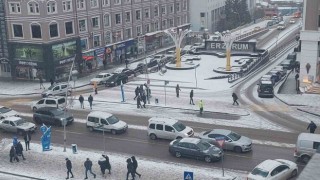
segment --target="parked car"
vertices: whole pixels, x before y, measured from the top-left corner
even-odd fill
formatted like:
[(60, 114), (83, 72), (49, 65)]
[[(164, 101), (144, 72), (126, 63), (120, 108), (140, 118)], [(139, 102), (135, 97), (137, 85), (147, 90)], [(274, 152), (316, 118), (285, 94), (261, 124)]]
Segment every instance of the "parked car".
[(107, 73), (99, 73), (96, 77), (90, 80), (90, 84), (94, 84), (94, 82), (95, 82), (100, 85), (100, 84), (104, 84), (106, 80), (110, 78), (112, 75), (113, 74)]
[(19, 117), (18, 111), (17, 113), (15, 110), (13, 110), (10, 108), (2, 106), (0, 106), (0, 119), (5, 119), (3, 118), (14, 116)]
[(293, 61), (297, 61), (296, 60), (297, 55), (296, 52), (291, 52), (293, 53), (288, 54), (286, 59)]
[(158, 63), (162, 63), (163, 64), (167, 62), (167, 57), (163, 54), (159, 54), (154, 56), (154, 61), (155, 59)]
[(297, 164), (291, 161), (282, 159), (278, 159), (272, 160), (268, 159), (256, 166), (248, 176), (247, 180), (284, 180), (289, 179), (293, 177), (296, 177), (298, 173), (298, 169)]
[(270, 71), (265, 75), (270, 75), (271, 77), (271, 81), (275, 82), (274, 83), (274, 84), (280, 80), (281, 79), (281, 75), (280, 72), (276, 71)]
[(218, 136), (219, 138), (223, 137), (225, 141), (223, 147), (223, 149), (234, 151), (238, 153), (251, 151), (252, 149), (252, 140), (247, 137), (243, 136), (240, 135), (232, 131), (223, 129), (213, 129), (213, 130), (201, 132), (199, 135), (199, 138), (206, 140), (210, 143), (214, 144), (214, 145), (218, 146), (216, 139)]
[(275, 70), (280, 72), (282, 77), (286, 75), (287, 74), (287, 70), (285, 69), (281, 66), (276, 66), (271, 70)]
[(217, 147), (207, 142), (207, 141), (196, 138), (184, 138), (182, 139), (177, 139), (172, 141), (169, 146), (169, 152), (176, 157), (179, 158), (183, 156), (192, 158), (197, 159), (202, 159), (209, 163), (213, 161), (219, 161), (223, 156), (224, 155), (220, 148)]
[(257, 88), (258, 93), (258, 97), (272, 97), (273, 99), (274, 95), (274, 90), (273, 83), (270, 81), (260, 81), (258, 85), (258, 90)]
[(105, 86), (108, 87), (113, 87), (117, 86), (121, 84), (121, 82), (124, 84), (128, 82), (128, 77), (127, 75), (123, 73), (118, 73), (120, 74), (115, 74), (106, 81)]
[(158, 65), (159, 61), (156, 59), (149, 59), (151, 60), (147, 63), (147, 67), (150, 68)]
[(74, 120), (73, 115), (60, 109), (59, 109), (52, 107), (43, 107), (45, 108), (41, 108), (37, 109), (33, 115), (33, 120), (38, 124), (42, 124), (42, 123), (55, 125), (59, 126), (63, 126), (65, 121), (67, 126), (68, 125), (71, 124)]
[(284, 21), (283, 21), (279, 22), (279, 23), (277, 27), (278, 30), (284, 30), (286, 27), (286, 25)]
[(69, 95), (71, 95), (72, 90), (70, 84), (68, 89), (68, 83), (57, 83), (59, 84), (54, 84), (51, 86), (46, 90), (42, 92), (42, 97), (47, 97), (52, 95), (54, 96), (61, 95), (65, 95), (67, 93)]
[(116, 69), (112, 75), (122, 73), (126, 74), (128, 77), (132, 75), (135, 75), (135, 72), (132, 70), (128, 68), (119, 68), (117, 69)]
[(291, 60), (287, 60), (289, 59), (282, 61), (280, 65), (284, 68), (282, 69), (289, 70), (291, 69)]
[(100, 111), (92, 111), (94, 112), (90, 112), (87, 117), (87, 121), (86, 125), (89, 130), (92, 131), (96, 130), (101, 131), (107, 131), (113, 133), (111, 134), (116, 134), (121, 132), (125, 132), (128, 128), (128, 126), (126, 122), (120, 120), (115, 116), (109, 113), (104, 112)]
[(291, 24), (295, 24), (296, 21), (293, 19), (292, 19), (288, 22)]
[(32, 102), (31, 108), (34, 112), (38, 109), (44, 107), (51, 107), (64, 109), (66, 105), (66, 101), (65, 97), (58, 97), (52, 96), (50, 97), (44, 98), (40, 100), (33, 103)]
[(2, 120), (0, 120), (0, 129), (4, 130), (4, 131), (16, 133), (20, 135), (22, 135), (26, 132), (33, 132), (35, 131), (37, 127), (34, 123), (28, 122), (22, 118), (20, 117), (10, 116), (12, 117), (8, 117)]
[(294, 157), (298, 160), (300, 160), (304, 163), (306, 163), (310, 160), (314, 153), (316, 153), (316, 150), (320, 148), (320, 134), (302, 133), (298, 136), (294, 153)]
[(165, 139), (170, 139), (170, 140), (183, 138), (186, 137), (191, 137), (195, 134), (194, 133), (193, 129), (187, 126), (186, 126), (177, 120), (169, 118), (165, 118), (153, 117), (149, 119), (148, 131), (148, 135), (150, 139), (154, 140), (158, 138)]
[(142, 63), (138, 63), (135, 69), (134, 68), (134, 72), (143, 74), (146, 70), (147, 68), (146, 64)]

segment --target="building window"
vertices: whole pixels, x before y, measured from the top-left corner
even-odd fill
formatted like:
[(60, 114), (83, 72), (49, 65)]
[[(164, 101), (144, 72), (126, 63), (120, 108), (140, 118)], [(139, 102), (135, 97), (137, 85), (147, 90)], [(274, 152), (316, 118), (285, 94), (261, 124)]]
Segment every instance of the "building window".
[(131, 38), (132, 36), (132, 32), (131, 28), (127, 28), (129, 29), (126, 29), (126, 36), (127, 38)]
[(121, 14), (119, 13), (117, 14), (115, 14), (116, 25), (117, 24), (121, 24), (122, 20), (121, 19)]
[(39, 4), (36, 2), (29, 2), (28, 5), (28, 13), (31, 14), (39, 14)]
[(176, 23), (177, 26), (181, 25), (181, 17), (177, 17), (177, 25)]
[(85, 39), (81, 39), (80, 43), (82, 51), (83, 50), (87, 50), (88, 49), (87, 44), (88, 46), (88, 40), (86, 37)]
[(159, 7), (156, 5), (154, 8), (154, 16), (159, 16)]
[(187, 0), (184, 0), (182, 5), (182, 9), (185, 10), (187, 10)]
[(114, 5), (120, 5), (121, 3), (121, 1), (119, 0), (114, 0)]
[(104, 6), (110, 6), (110, 0), (102, 0), (103, 7)]
[(87, 23), (85, 19), (81, 20), (79, 20), (79, 30), (80, 32), (84, 32), (87, 31)]
[(49, 25), (51, 26), (49, 28), (50, 32), (50, 36), (51, 38), (58, 37), (58, 27), (57, 23), (53, 23)]
[(73, 34), (73, 22), (71, 21), (69, 22), (65, 22), (65, 27), (66, 33), (67, 35), (72, 34)]
[(162, 23), (162, 29), (166, 29), (166, 20), (163, 20)]
[(72, 4), (71, 0), (66, 0), (62, 2), (63, 7), (63, 11), (66, 12), (72, 11)]
[(150, 31), (150, 24), (145, 24), (145, 33), (149, 33)]
[(113, 34), (114, 39), (113, 37), (114, 42), (117, 42), (122, 40), (122, 31), (118, 31), (114, 32), (114, 36)]
[(11, 2), (13, 3), (9, 3), (9, 7), (10, 13), (21, 13), (21, 10), (20, 3), (16, 2)]
[(166, 14), (166, 6), (161, 6), (161, 12), (162, 14)]
[(49, 1), (47, 4), (47, 10), (48, 14), (51, 14), (56, 13), (56, 2), (54, 1)]
[(13, 33), (14, 37), (21, 37), (22, 39), (23, 35), (23, 32), (22, 25), (18, 24), (13, 24)]
[(106, 33), (105, 31), (104, 37), (105, 45), (110, 44), (112, 43), (111, 38), (111, 33), (112, 32), (108, 31)]
[(110, 25), (110, 15), (109, 14), (105, 14), (104, 17), (104, 27), (109, 27)]
[(157, 20), (154, 24), (154, 30), (157, 31), (159, 30), (159, 24)]
[(124, 0), (126, 4), (127, 2), (127, 4), (132, 2), (131, 1), (131, 0)]
[(41, 26), (37, 24), (32, 24), (31, 26), (32, 38), (42, 38), (41, 30)]
[(176, 12), (180, 12), (180, 3), (176, 3)]
[(188, 21), (188, 15), (185, 15), (184, 18), (184, 23), (187, 23)]
[(150, 18), (150, 9), (148, 8), (144, 10), (145, 14), (145, 18)]
[(90, 0), (90, 4), (91, 8), (95, 8), (98, 7), (98, 0)]
[(170, 15), (172, 13), (174, 13), (174, 5), (172, 3), (169, 7), (169, 11)]
[(137, 26), (136, 29), (137, 36), (138, 36), (142, 35), (142, 31), (141, 28), (142, 30), (141, 26)]
[(85, 0), (77, 0), (77, 9), (81, 10), (85, 9)]
[(136, 10), (136, 20), (141, 20), (141, 10)]
[(94, 17), (91, 19), (92, 23), (92, 27), (95, 28), (99, 28), (100, 27), (99, 18), (100, 17)]
[(101, 44), (101, 36), (99, 35), (94, 35), (93, 38), (93, 43), (94, 47), (100, 46)]
[(127, 22), (131, 22), (131, 12), (125, 12), (125, 21)]
[(169, 19), (169, 27), (173, 27), (174, 25), (174, 20), (173, 19)]

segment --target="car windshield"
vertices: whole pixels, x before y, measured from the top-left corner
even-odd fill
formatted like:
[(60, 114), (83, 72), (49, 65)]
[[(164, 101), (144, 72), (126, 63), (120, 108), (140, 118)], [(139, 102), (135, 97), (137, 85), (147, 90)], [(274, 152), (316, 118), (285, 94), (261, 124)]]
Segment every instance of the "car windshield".
[(10, 111), (11, 111), (11, 109), (6, 107), (1, 107), (0, 109), (0, 113), (6, 113)]
[(119, 120), (117, 117), (116, 117), (112, 115), (113, 116), (108, 117), (107, 120), (109, 123), (110, 124), (114, 124), (120, 121)]
[(269, 172), (259, 168), (256, 168), (252, 170), (254, 171), (250, 172), (252, 173), (250, 174), (257, 175), (264, 177), (267, 177), (269, 173)]
[(49, 87), (48, 90), (52, 90), (55, 86), (54, 87), (53, 85)]
[(26, 123), (26, 121), (22, 119), (20, 119), (16, 121), (17, 126), (18, 126), (22, 124)]
[(54, 116), (58, 116), (63, 114), (64, 112), (57, 109), (53, 110), (51, 110), (51, 114), (52, 112)]
[(236, 141), (240, 139), (241, 137), (242, 136), (234, 132), (232, 132), (226, 136), (228, 136), (228, 137), (234, 141)]
[(109, 81), (112, 81), (114, 80), (119, 76), (115, 74), (109, 78)]
[(178, 132), (182, 131), (187, 127), (185, 125), (179, 122), (175, 123), (173, 126)]
[(200, 141), (197, 145), (200, 149), (202, 151), (209, 149), (211, 146), (208, 142), (202, 141)]
[(97, 75), (96, 78), (103, 78), (103, 75)]

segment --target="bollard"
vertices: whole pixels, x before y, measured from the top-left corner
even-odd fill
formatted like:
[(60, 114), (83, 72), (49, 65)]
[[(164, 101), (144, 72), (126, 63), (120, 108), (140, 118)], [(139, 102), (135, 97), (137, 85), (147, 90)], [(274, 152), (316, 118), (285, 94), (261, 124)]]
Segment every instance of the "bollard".
[(77, 144), (72, 144), (72, 148), (73, 154), (77, 154)]

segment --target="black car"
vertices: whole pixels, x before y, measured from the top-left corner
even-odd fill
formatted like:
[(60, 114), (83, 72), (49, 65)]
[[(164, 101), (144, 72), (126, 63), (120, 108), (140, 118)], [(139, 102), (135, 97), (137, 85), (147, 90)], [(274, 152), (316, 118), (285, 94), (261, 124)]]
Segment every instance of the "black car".
[(33, 115), (33, 120), (38, 124), (42, 124), (42, 123), (60, 126), (63, 126), (65, 121), (66, 123), (66, 125), (71, 124), (74, 120), (73, 115), (60, 109), (53, 107), (42, 107), (44, 108), (39, 108)]
[(151, 59), (147, 65), (148, 68), (150, 68), (158, 65), (158, 60), (156, 59)]
[(120, 74), (115, 74), (112, 76), (107, 80), (106, 81), (105, 86), (108, 87), (112, 87), (117, 86), (121, 84), (121, 81), (124, 85), (127, 81), (128, 83), (128, 76), (124, 73), (118, 73)]
[(274, 90), (272, 81), (260, 81), (258, 85), (258, 90), (257, 88), (258, 96), (259, 97), (269, 97), (273, 98), (274, 96)]
[(133, 70), (126, 68), (122, 70), (122, 73), (126, 74), (128, 77), (132, 75), (136, 76), (135, 75), (135, 74), (134, 70)]
[(134, 72), (138, 73), (138, 72), (142, 74), (146, 71), (147, 67), (146, 64), (142, 63), (139, 63), (135, 69), (134, 68)]

